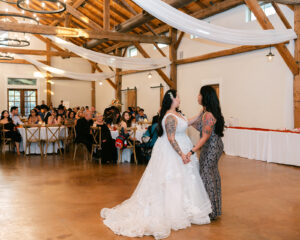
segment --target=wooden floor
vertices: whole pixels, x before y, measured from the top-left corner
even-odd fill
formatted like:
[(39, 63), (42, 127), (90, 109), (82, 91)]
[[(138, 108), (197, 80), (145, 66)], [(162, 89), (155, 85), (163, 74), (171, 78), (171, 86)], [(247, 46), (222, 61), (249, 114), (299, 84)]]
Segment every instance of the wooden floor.
[[(80, 156), (74, 163), (67, 154), (63, 159), (55, 155), (43, 160), (38, 156), (25, 157), (7, 153), (5, 159), (1, 155), (0, 166), (0, 240), (63, 240), (130, 239), (125, 237), (116, 236), (102, 224), (99, 214), (101, 208), (114, 206), (129, 197), (137, 184), (146, 166), (124, 165), (100, 165), (82, 162)], [(223, 156), (220, 163), (220, 167), (222, 178), (223, 202), (223, 215), (220, 220), (209, 225), (192, 227), (172, 233), (168, 239), (191, 240), (300, 240), (300, 168), (292, 167), (233, 157)], [(144, 239), (154, 239), (149, 236)]]

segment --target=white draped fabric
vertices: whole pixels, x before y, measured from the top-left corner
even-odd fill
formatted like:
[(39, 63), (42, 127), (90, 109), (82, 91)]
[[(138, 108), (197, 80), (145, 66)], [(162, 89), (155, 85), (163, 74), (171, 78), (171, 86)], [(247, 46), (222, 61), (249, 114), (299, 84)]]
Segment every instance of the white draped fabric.
[(72, 72), (56, 68), (49, 66), (38, 61), (26, 55), (21, 55), (15, 54), (19, 57), (26, 60), (27, 61), (39, 68), (49, 72), (55, 75), (72, 78), (73, 79), (91, 81), (104, 80), (104, 79), (112, 77), (115, 75), (114, 72), (104, 73), (82, 73)]
[(265, 161), (274, 163), (287, 164), (289, 165), (300, 166), (300, 150), (299, 146), (300, 138), (300, 134), (286, 132), (264, 131), (241, 129), (227, 128), (225, 132), (223, 140), (224, 142), (224, 150), (226, 154), (234, 156), (238, 156), (246, 158)]
[(142, 8), (155, 17), (169, 25), (177, 29), (201, 38), (224, 43), (240, 45), (261, 45), (274, 44), (283, 42), (298, 38), (297, 37), (296, 34), (292, 29), (280, 30), (246, 30), (232, 29), (208, 23), (202, 20), (197, 19), (182, 12), (176, 9), (164, 2), (160, 0), (153, 0), (149, 1), (141, 0), (132, 0)]
[(148, 70), (160, 68), (170, 65), (170, 61), (167, 57), (157, 58), (143, 58), (121, 57), (101, 53), (97, 52), (81, 47), (57, 37), (54, 36), (44, 35), (59, 45), (80, 56), (84, 58), (100, 64), (110, 66), (114, 68), (118, 68), (130, 70)]

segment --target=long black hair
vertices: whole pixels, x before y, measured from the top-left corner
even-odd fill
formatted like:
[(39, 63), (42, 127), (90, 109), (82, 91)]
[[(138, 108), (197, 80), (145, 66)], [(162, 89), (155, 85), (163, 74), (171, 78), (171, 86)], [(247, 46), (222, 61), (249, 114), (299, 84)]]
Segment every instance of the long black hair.
[[(158, 135), (159, 137), (163, 135), (163, 132), (162, 121), (167, 111), (170, 109), (174, 99), (177, 97), (177, 90), (169, 89), (165, 94), (163, 99), (161, 108), (159, 116), (158, 125)], [(180, 112), (180, 110), (178, 109), (175, 110), (178, 112)]]
[(222, 137), (225, 135), (223, 134), (224, 128), (224, 118), (222, 114), (220, 105), (219, 100), (217, 96), (216, 92), (213, 87), (209, 86), (204, 86), (200, 89), (200, 93), (202, 96), (202, 106), (205, 107), (205, 110), (212, 113), (216, 120), (215, 128), (215, 132), (218, 136)]
[(8, 122), (12, 122), (12, 120), (10, 116), (8, 111), (7, 110), (3, 110), (5, 111), (2, 111), (0, 120), (4, 119), (4, 113), (7, 112), (8, 114)]

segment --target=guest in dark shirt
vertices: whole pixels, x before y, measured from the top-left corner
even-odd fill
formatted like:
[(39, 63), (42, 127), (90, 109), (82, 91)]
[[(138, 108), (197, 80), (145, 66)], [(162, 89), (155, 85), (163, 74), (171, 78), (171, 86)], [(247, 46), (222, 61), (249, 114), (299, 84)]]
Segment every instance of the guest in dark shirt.
[(117, 150), (115, 146), (115, 140), (112, 138), (111, 133), (109, 128), (103, 120), (103, 115), (102, 115), (98, 113), (96, 115), (96, 121), (94, 122), (94, 126), (101, 127), (101, 139), (102, 143), (101, 158), (102, 162), (105, 163), (111, 162), (116, 163), (117, 159)]
[(93, 125), (92, 116), (91, 112), (87, 111), (88, 112), (84, 112), (84, 117), (77, 120), (77, 123), (75, 127), (76, 132), (76, 136), (75, 143), (82, 143), (86, 146), (89, 151), (90, 152), (91, 152), (93, 141), (93, 136), (92, 138), (90, 127)]

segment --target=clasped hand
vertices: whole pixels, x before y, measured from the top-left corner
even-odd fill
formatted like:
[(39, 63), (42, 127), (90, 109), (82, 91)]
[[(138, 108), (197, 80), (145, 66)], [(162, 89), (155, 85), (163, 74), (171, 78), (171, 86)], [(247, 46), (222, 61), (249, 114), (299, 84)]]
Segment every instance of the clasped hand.
[(186, 164), (190, 162), (191, 161), (191, 157), (192, 153), (190, 152), (186, 153), (188, 154), (183, 154), (182, 152), (181, 157), (182, 159), (184, 164)]

